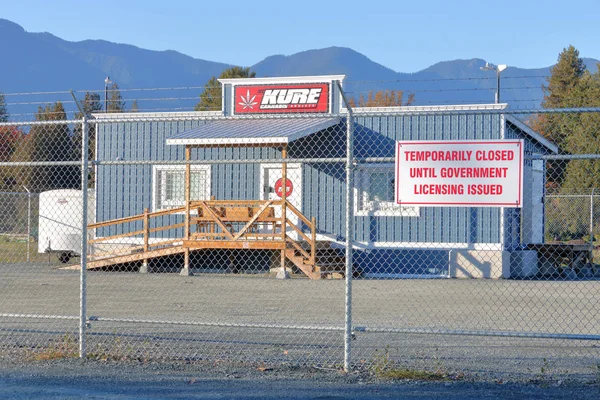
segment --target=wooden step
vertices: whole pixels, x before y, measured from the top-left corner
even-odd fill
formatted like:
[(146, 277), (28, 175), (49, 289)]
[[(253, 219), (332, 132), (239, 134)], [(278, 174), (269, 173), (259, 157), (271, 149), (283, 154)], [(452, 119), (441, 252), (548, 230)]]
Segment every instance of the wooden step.
[(287, 248), (285, 252), (286, 257), (297, 267), (310, 279), (316, 280), (317, 279), (321, 279), (321, 274), (319, 269), (314, 265), (306, 262), (306, 260), (304, 257), (296, 255), (294, 249)]
[(332, 263), (321, 263), (318, 259), (315, 265), (311, 264), (306, 258), (300, 255), (292, 248), (288, 248), (285, 252), (287, 258), (291, 261), (306, 275), (311, 279), (341, 279), (344, 277), (345, 267), (345, 260)]

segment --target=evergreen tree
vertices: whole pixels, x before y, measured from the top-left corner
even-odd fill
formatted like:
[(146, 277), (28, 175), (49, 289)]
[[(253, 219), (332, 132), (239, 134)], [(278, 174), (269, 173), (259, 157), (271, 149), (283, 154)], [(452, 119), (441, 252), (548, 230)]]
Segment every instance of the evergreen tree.
[[(12, 126), (0, 126), (0, 162), (6, 162), (11, 160), (12, 155), (22, 141), (23, 137), (23, 133), (16, 127)], [(15, 181), (13, 176), (14, 174), (13, 168), (0, 168), (0, 191), (8, 191), (13, 190)], [(0, 122), (9, 122), (9, 114), (7, 110), (4, 93), (0, 92)]]
[[(0, 126), (0, 162), (7, 161), (10, 159), (10, 156), (14, 150), (15, 145), (18, 137), (18, 129), (12, 127)], [(9, 119), (9, 115), (7, 111), (6, 106), (4, 95), (0, 92), (0, 122), (8, 122)]]
[(251, 72), (249, 67), (245, 68), (236, 66), (225, 70), (220, 74), (219, 78), (213, 76), (204, 86), (204, 90), (200, 96), (200, 100), (196, 105), (194, 109), (196, 111), (220, 111), (222, 108), (222, 95), (221, 86), (217, 79), (245, 78), (253, 78), (256, 76), (256, 72)]
[[(548, 85), (543, 87), (545, 95), (542, 105), (546, 108), (565, 108), (596, 107), (600, 106), (600, 72), (591, 75), (586, 69), (579, 53), (572, 45), (560, 52), (558, 63), (551, 70), (552, 75), (547, 78)], [(569, 154), (600, 154), (600, 117), (599, 113), (571, 112), (539, 115), (532, 126), (560, 146), (561, 152)], [(600, 189), (600, 163), (594, 160), (573, 160), (569, 161), (547, 161), (547, 186), (564, 195), (589, 194), (592, 188)], [(549, 226), (560, 226), (558, 236), (565, 240), (585, 237), (589, 231), (589, 199), (579, 198), (566, 201), (562, 199), (549, 199), (547, 218)]]
[[(99, 93), (86, 92), (83, 102), (80, 102), (80, 106), (84, 112), (78, 111), (75, 114), (75, 119), (79, 120), (83, 118), (84, 114), (88, 119), (92, 118), (92, 113), (97, 113), (102, 111), (102, 105)], [(77, 160), (81, 160), (81, 146), (82, 128), (81, 124), (75, 124), (73, 131), (73, 137), (75, 157)], [(92, 123), (88, 123), (89, 151), (89, 160), (93, 160), (95, 156), (95, 148), (96, 126)]]
[[(46, 125), (33, 125), (22, 146), (18, 147), (12, 155), (12, 159), (16, 161), (47, 161), (54, 162), (75, 161), (75, 155), (71, 133), (66, 123), (57, 123)], [(75, 188), (79, 186), (79, 168), (72, 166), (59, 166), (42, 166), (28, 167), (16, 174), (16, 182), (18, 186), (27, 186), (31, 191), (38, 192), (61, 188)], [(44, 107), (39, 107), (35, 117), (37, 121), (63, 121), (67, 119), (63, 104), (58, 102)]]
[(126, 104), (122, 97), (118, 84), (113, 82), (108, 89), (108, 93), (107, 110), (108, 113), (120, 113), (125, 112), (126, 108)]
[[(579, 107), (585, 106), (584, 96), (582, 96), (580, 83), (582, 78), (586, 73), (585, 64), (579, 55), (579, 51), (571, 45), (560, 53), (558, 59), (557, 64), (550, 69), (551, 75), (546, 79), (549, 85), (543, 85), (544, 97), (542, 104), (543, 108), (556, 108)], [(534, 121), (533, 128), (558, 145), (564, 151), (564, 142), (570, 133), (569, 131), (573, 124), (573, 120), (572, 116), (564, 114), (547, 114), (538, 116)]]
[(9, 115), (7, 110), (5, 98), (4, 94), (0, 91), (0, 122), (8, 122), (9, 118)]
[[(573, 154), (600, 154), (600, 115), (596, 113), (572, 113), (568, 118), (568, 126), (563, 120), (564, 130), (569, 133), (562, 142), (566, 152)], [(595, 188), (600, 189), (600, 162), (592, 160), (577, 160), (569, 163), (566, 167), (566, 173), (562, 189), (571, 193), (583, 189)], [(578, 85), (573, 91), (573, 97), (577, 97), (584, 107), (600, 107), (600, 70), (592, 75), (587, 72), (582, 76)]]
[[(86, 92), (83, 102), (81, 105), (84, 113), (90, 118), (93, 113), (102, 112), (102, 104), (100, 99), (100, 95), (98, 93), (94, 93)], [(83, 116), (80, 110), (76, 115), (76, 119), (82, 118)]]
[(133, 100), (131, 107), (129, 111), (130, 112), (135, 113), (139, 112), (139, 108), (137, 100)]
[[(14, 126), (0, 126), (0, 162), (6, 162), (11, 161), (12, 155), (20, 145), (24, 142), (24, 135), (20, 129)], [(13, 191), (15, 188), (15, 181), (14, 176), (17, 171), (15, 167), (2, 167), (0, 170), (0, 191)]]
[(578, 102), (577, 97), (574, 95), (580, 81), (586, 70), (585, 64), (581, 58), (579, 52), (574, 46), (570, 45), (559, 54), (557, 64), (550, 69), (551, 74), (547, 79), (548, 85), (543, 85), (542, 88), (544, 92), (544, 99), (542, 106), (546, 108), (576, 107)]

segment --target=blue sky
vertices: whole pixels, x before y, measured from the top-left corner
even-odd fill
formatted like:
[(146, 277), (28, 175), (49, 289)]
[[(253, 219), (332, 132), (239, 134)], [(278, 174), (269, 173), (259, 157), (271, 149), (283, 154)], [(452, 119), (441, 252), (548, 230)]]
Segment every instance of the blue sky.
[(102, 39), (157, 50), (173, 49), (197, 58), (246, 66), (254, 64), (273, 54), (291, 54), (301, 51), (332, 46), (349, 47), (398, 72), (416, 72), (437, 62), (461, 58), (482, 58), (490, 62), (527, 68), (544, 67), (554, 63), (559, 52), (571, 43), (578, 48), (583, 57), (600, 58), (600, 45), (597, 25), (600, 20), (600, 0), (561, 1), (505, 0), (492, 1), (479, 0), (361, 1), (295, 0), (266, 1), (119, 0), (88, 1), (82, 0), (4, 0), (0, 9), (0, 17), (16, 22), (30, 32), (48, 32), (67, 40)]

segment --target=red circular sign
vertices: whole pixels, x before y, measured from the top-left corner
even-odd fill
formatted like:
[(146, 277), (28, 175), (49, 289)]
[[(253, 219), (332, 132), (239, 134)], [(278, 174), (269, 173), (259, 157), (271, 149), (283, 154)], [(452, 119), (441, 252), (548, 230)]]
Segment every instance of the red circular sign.
[[(276, 181), (275, 186), (275, 192), (279, 197), (283, 197), (282, 188), (282, 178), (280, 178)], [(286, 197), (288, 197), (292, 194), (293, 190), (293, 186), (292, 182), (288, 179), (286, 179)]]

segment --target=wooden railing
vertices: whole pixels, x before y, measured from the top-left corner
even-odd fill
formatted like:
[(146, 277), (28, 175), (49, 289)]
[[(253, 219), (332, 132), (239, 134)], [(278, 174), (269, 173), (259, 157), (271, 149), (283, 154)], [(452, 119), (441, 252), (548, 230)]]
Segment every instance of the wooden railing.
[[(190, 201), (190, 215), (186, 214), (187, 207), (181, 207), (149, 213), (147, 208), (143, 214), (107, 221), (95, 223), (88, 226), (90, 230), (111, 227), (143, 220), (142, 229), (108, 236), (99, 237), (88, 241), (90, 245), (109, 247), (117, 242), (135, 242), (126, 238), (142, 235), (141, 245), (127, 247), (117, 251), (89, 252), (91, 260), (122, 255), (136, 251), (147, 252), (157, 248), (182, 242), (186, 236), (190, 241), (208, 241), (212, 243), (207, 247), (218, 248), (223, 242), (265, 242), (284, 241), (287, 248), (293, 248), (312, 264), (316, 261), (316, 222), (314, 217), (309, 220), (286, 199), (286, 216), (282, 216), (283, 200), (206, 200), (206, 201)], [(151, 234), (156, 232), (181, 228), (188, 226), (189, 230), (182, 238), (156, 241), (150, 241)], [(151, 228), (151, 219), (176, 214), (184, 218), (183, 222)], [(295, 216), (308, 227), (310, 233), (306, 233), (291, 220)], [(308, 243), (308, 248), (303, 247), (299, 242)], [(288, 234), (288, 227), (295, 235)], [(258, 243), (253, 248), (261, 247)], [(189, 219), (189, 225), (184, 219)]]
[(288, 219), (285, 220), (288, 226), (292, 227), (306, 242), (310, 244), (310, 254), (302, 253), (309, 259), (311, 264), (315, 264), (316, 260), (316, 220), (314, 216), (309, 220), (287, 200), (287, 209), (297, 216), (310, 230), (310, 237), (306, 236), (303, 232)]
[[(243, 240), (277, 240), (276, 232), (280, 227), (281, 219), (275, 217), (275, 207), (281, 204), (281, 201), (234, 200), (210, 201), (192, 201), (189, 208), (195, 213), (190, 216), (190, 228), (189, 237), (194, 240), (230, 240), (234, 241)], [(190, 230), (194, 228), (195, 232)]]
[[(88, 251), (90, 260), (94, 260), (130, 254), (135, 251), (142, 251), (147, 252), (154, 249), (178, 243), (182, 239), (172, 239), (150, 242), (150, 237), (152, 233), (173, 229), (183, 228), (185, 224), (179, 223), (150, 228), (150, 219), (170, 215), (180, 214), (185, 212), (185, 207), (172, 208), (173, 209), (150, 212), (146, 208), (143, 214), (112, 220), (100, 222), (88, 225), (88, 230), (92, 230), (111, 227), (139, 221), (143, 221), (143, 229), (113, 235), (98, 237), (88, 240), (88, 244), (93, 247), (99, 248), (104, 247), (108, 248), (123, 247), (119, 249), (108, 251)], [(131, 240), (135, 236), (143, 235), (142, 244), (137, 246), (133, 245), (139, 240)], [(122, 240), (127, 238), (131, 239), (129, 240)]]

